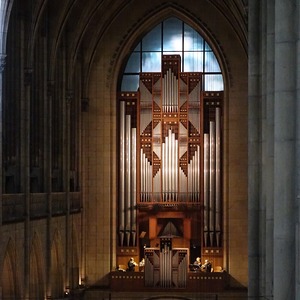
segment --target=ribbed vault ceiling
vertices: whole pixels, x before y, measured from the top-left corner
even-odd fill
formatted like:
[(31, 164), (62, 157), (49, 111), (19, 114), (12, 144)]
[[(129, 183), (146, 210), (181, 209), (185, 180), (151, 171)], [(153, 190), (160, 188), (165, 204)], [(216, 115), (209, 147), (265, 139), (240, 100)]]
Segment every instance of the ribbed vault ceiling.
[[(88, 69), (94, 55), (102, 40), (104, 34), (108, 32), (112, 26), (118, 24), (118, 16), (126, 14), (130, 23), (132, 23), (132, 16), (137, 16), (137, 22), (154, 14), (161, 8), (170, 6), (184, 8), (183, 1), (145, 1), (145, 5), (149, 15), (139, 15), (137, 7), (141, 5), (140, 0), (55, 0), (15, 0), (12, 10), (17, 8), (22, 11), (30, 21), (27, 23), (28, 49), (28, 64), (30, 65), (33, 58), (33, 54), (35, 44), (39, 31), (46, 26), (48, 31), (48, 50), (50, 54), (50, 59), (54, 64), (58, 48), (62, 42), (67, 45), (68, 51), (68, 64), (71, 69), (80, 55), (84, 62), (84, 67)], [(211, 4), (224, 15), (238, 36), (245, 50), (247, 49), (247, 6), (246, 1), (240, 0), (206, 0), (203, 1)], [(195, 6), (200, 0), (195, 0)]]

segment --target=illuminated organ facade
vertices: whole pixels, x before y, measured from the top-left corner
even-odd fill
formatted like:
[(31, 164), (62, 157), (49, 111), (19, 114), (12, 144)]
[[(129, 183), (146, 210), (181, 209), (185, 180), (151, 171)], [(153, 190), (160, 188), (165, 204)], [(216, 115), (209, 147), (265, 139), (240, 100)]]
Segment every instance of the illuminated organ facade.
[(122, 92), (119, 96), (120, 118), (120, 146), (118, 220), (118, 231), (119, 247), (117, 260), (120, 264), (125, 262), (125, 254), (129, 252), (141, 259), (145, 247), (154, 249), (166, 238), (171, 240), (171, 246), (180, 249), (187, 249), (187, 255), (200, 255), (204, 258), (208, 257), (218, 265), (222, 265), (223, 255), (222, 230), (222, 120), (223, 92), (202, 91), (203, 77), (201, 72), (181, 72), (181, 59), (179, 55), (162, 55), (162, 73), (140, 73), (139, 92)]

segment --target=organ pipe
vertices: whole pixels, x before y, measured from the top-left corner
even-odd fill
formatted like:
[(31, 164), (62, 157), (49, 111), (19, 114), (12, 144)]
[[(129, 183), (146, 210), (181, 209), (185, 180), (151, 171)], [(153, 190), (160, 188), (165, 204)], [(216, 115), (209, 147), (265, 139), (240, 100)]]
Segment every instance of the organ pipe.
[(165, 154), (166, 150), (165, 143), (163, 143), (162, 146), (162, 193), (163, 201), (166, 201), (165, 191), (166, 187), (166, 179), (167, 181), (166, 174), (166, 165)]
[(209, 221), (209, 173), (210, 175), (209, 166), (209, 150), (210, 152), (209, 145), (209, 134), (204, 134), (204, 245), (207, 246), (208, 244)]
[(166, 243), (160, 253), (160, 283), (161, 287), (165, 287), (166, 288), (171, 287), (172, 281), (172, 255), (173, 257), (172, 251), (168, 245)]
[(150, 163), (147, 158), (145, 152), (144, 154), (143, 149), (141, 149), (141, 153), (140, 157), (141, 163), (141, 201), (144, 202), (150, 201), (150, 194), (152, 190), (152, 169)]
[(195, 193), (196, 199), (194, 200), (198, 201), (200, 187), (199, 184), (200, 180), (199, 176), (200, 164), (200, 156), (199, 158), (200, 152), (200, 148), (198, 144), (197, 147), (196, 158), (197, 164), (196, 162), (195, 176), (196, 180), (195, 185)]
[(175, 147), (175, 154), (174, 161), (175, 161), (174, 165), (175, 165), (174, 169), (175, 179), (174, 177), (175, 187), (174, 186), (175, 194), (175, 201), (178, 201), (178, 196), (177, 198), (178, 192), (178, 174), (179, 170), (178, 163), (178, 156), (179, 146), (178, 142), (175, 138), (175, 134), (174, 133)]
[(119, 206), (119, 235), (120, 245), (123, 246), (124, 236), (125, 225), (124, 212), (125, 186), (125, 181), (124, 183), (125, 175), (125, 102), (121, 100), (120, 107), (120, 185)]
[(178, 185), (178, 142), (175, 137), (175, 133), (172, 133), (172, 129), (168, 129), (168, 134), (165, 138), (165, 143), (162, 143), (162, 189), (163, 201), (177, 201)]
[(199, 196), (200, 192), (200, 169), (201, 163), (200, 165), (201, 160), (200, 155), (201, 155), (200, 151), (200, 147), (201, 146), (197, 145), (195, 150), (194, 155), (191, 159), (188, 166), (188, 189), (189, 197), (190, 201), (195, 202), (199, 201), (200, 200)]
[(136, 148), (137, 150), (136, 135), (136, 128), (132, 128), (132, 135), (131, 133), (132, 139), (132, 146), (131, 144), (132, 153), (131, 157), (132, 163), (132, 177), (131, 181), (132, 185), (131, 190), (131, 204), (130, 208), (131, 216), (131, 227), (133, 246), (137, 245), (136, 244), (136, 210), (135, 208), (137, 203), (136, 198), (136, 171), (137, 165), (136, 161), (137, 153)]
[(171, 180), (172, 176), (171, 171), (171, 166), (172, 162), (171, 157), (171, 147), (172, 149), (171, 140), (170, 131), (169, 129), (169, 134), (167, 138), (167, 164), (166, 168), (167, 172), (167, 189), (166, 189), (168, 196), (168, 200), (170, 200), (171, 185)]
[(134, 247), (136, 244), (136, 207), (137, 201), (136, 197), (137, 185), (136, 177), (137, 157), (137, 129), (131, 127), (132, 119), (130, 114), (126, 114), (126, 102), (121, 100), (120, 105), (120, 172), (119, 170), (120, 182), (119, 207), (118, 217), (119, 229), (118, 227), (119, 234), (120, 246), (130, 246), (131, 242)]
[(126, 241), (126, 245), (129, 246), (130, 242), (130, 210), (131, 188), (131, 117), (130, 115), (126, 115), (125, 121), (126, 131), (126, 156), (125, 154), (126, 160), (125, 166), (126, 170), (125, 183), (126, 190), (125, 209), (125, 229)]
[(172, 72), (170, 68), (166, 73), (163, 78), (163, 92), (162, 90), (163, 98), (163, 112), (177, 112), (178, 110), (178, 90), (179, 92), (178, 85), (178, 80), (174, 74)]
[(214, 242), (215, 221), (215, 122), (210, 121), (210, 126), (210, 179), (209, 177), (210, 185), (209, 203), (210, 209), (209, 222), (210, 240), (212, 246)]
[(220, 129), (221, 131), (220, 124), (220, 109), (218, 106), (215, 113), (217, 115), (215, 116), (216, 120), (216, 218), (217, 246), (220, 246), (220, 241), (221, 221), (221, 180), (220, 171), (221, 165), (220, 159), (221, 155), (220, 150), (221, 145), (220, 140)]

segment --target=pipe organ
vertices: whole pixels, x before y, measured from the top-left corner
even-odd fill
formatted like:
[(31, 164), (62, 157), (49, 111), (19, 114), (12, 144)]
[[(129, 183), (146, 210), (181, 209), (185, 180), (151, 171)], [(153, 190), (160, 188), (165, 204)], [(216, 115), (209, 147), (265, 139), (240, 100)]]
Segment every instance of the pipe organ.
[(145, 251), (145, 286), (150, 287), (173, 288), (185, 288), (187, 280), (188, 254), (188, 249), (181, 248), (179, 249), (171, 247), (170, 243), (165, 243), (162, 240), (162, 247), (158, 248), (147, 248)]
[[(136, 247), (138, 256), (144, 256), (143, 252), (138, 254), (139, 240), (139, 232), (147, 233), (148, 238), (151, 248), (157, 241), (159, 228), (150, 228), (148, 214), (157, 218), (164, 218), (167, 212), (172, 219), (172, 212), (177, 212), (176, 218), (191, 219), (191, 222), (182, 222), (191, 226), (182, 230), (183, 236), (177, 238), (182, 240), (182, 248), (191, 240), (197, 240), (203, 249), (213, 248), (222, 249), (222, 120), (223, 92), (202, 92), (203, 81), (202, 72), (184, 73), (180, 71), (181, 60), (179, 55), (164, 55), (162, 61), (162, 73), (140, 73), (139, 91), (135, 92), (123, 92), (119, 94), (119, 110), (120, 114), (119, 171), (118, 226), (119, 247)], [(154, 267), (148, 264), (145, 270)], [(166, 278), (165, 285), (169, 284)]]

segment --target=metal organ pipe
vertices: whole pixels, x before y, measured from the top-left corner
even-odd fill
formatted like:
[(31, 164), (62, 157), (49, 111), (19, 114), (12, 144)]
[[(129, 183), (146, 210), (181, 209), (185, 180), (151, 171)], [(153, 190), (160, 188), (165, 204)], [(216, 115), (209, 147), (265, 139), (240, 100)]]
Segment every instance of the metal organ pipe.
[(142, 202), (146, 202), (150, 201), (150, 197), (152, 190), (152, 167), (146, 155), (143, 150), (142, 148), (141, 150), (141, 159), (140, 157), (141, 163), (141, 200)]
[(178, 110), (178, 98), (179, 100), (178, 93), (178, 80), (174, 74), (172, 72), (170, 68), (166, 73), (163, 78), (163, 112), (177, 112)]
[(163, 287), (171, 287), (172, 281), (172, 251), (168, 245), (166, 243), (160, 253), (160, 286)]
[(125, 135), (126, 133), (126, 155), (125, 153), (126, 161), (125, 166), (126, 170), (125, 183), (126, 192), (125, 207), (125, 226), (126, 242), (128, 247), (130, 243), (130, 210), (131, 188), (131, 117), (130, 115), (126, 115), (125, 122), (126, 130)]
[(131, 225), (132, 243), (134, 247), (136, 244), (136, 210), (135, 208), (137, 203), (136, 198), (136, 184), (137, 186), (136, 179), (136, 169), (137, 165), (136, 160), (137, 155), (136, 151), (137, 147), (136, 138), (136, 128), (132, 128), (132, 135), (131, 133), (132, 139), (132, 143), (131, 147), (132, 151), (132, 158), (131, 156), (132, 164), (132, 177), (131, 182), (132, 186), (131, 187), (131, 204), (130, 208), (131, 216)]
[(193, 202), (196, 202), (200, 200), (199, 194), (200, 192), (200, 147), (201, 146), (197, 145), (195, 150), (194, 155), (190, 161), (188, 167), (188, 186), (189, 200)]
[(119, 212), (118, 216), (119, 220), (119, 235), (120, 245), (123, 246), (124, 238), (125, 223), (124, 214), (125, 191), (125, 181), (124, 183), (125, 177), (125, 102), (121, 100), (120, 107), (120, 184), (119, 205)]
[[(179, 149), (178, 140), (175, 139), (175, 156), (174, 160), (175, 160), (174, 166), (175, 170), (174, 169), (175, 179), (174, 177), (175, 184), (174, 189), (175, 187), (175, 201), (178, 201), (178, 190), (179, 192), (178, 185), (178, 174), (179, 170), (178, 161), (178, 153)], [(175, 138), (175, 135), (174, 136)]]
[(204, 245), (207, 246), (208, 244), (208, 240), (209, 224), (208, 220), (209, 220), (209, 169), (209, 150), (210, 152), (209, 145), (209, 134), (204, 134)]
[(165, 201), (169, 200), (168, 199), (169, 182), (168, 177), (168, 137), (166, 137), (165, 140), (164, 159), (164, 167), (165, 185), (163, 190), (165, 197)]
[(188, 167), (188, 199), (190, 202), (192, 197), (190, 196), (192, 195), (191, 193), (192, 187), (191, 189), (192, 185), (192, 181), (191, 178), (192, 180), (191, 162), (189, 162)]
[(162, 189), (163, 201), (177, 201), (178, 185), (178, 150), (179, 152), (178, 142), (175, 137), (175, 133), (172, 133), (172, 129), (168, 129), (168, 134), (165, 138), (165, 143), (162, 143)]
[(150, 196), (152, 193), (152, 166), (150, 162), (149, 162), (147, 158), (148, 176), (147, 174), (148, 180), (147, 179), (148, 185), (148, 191), (147, 189), (148, 201), (152, 200), (151, 199), (151, 196)]
[(163, 201), (165, 201), (167, 200), (166, 193), (167, 180), (166, 171), (166, 146), (167, 136), (164, 143), (162, 143), (162, 193)]
[(140, 152), (140, 185), (141, 193), (140, 191), (141, 196), (141, 200), (143, 203), (145, 199), (144, 196), (145, 185), (144, 181), (145, 179), (144, 172), (144, 164), (143, 149), (141, 149)]
[(195, 189), (196, 201), (197, 203), (200, 199), (199, 195), (200, 191), (200, 147), (201, 146), (197, 145), (197, 149), (196, 156), (197, 160), (195, 172), (196, 176), (196, 184)]
[(220, 109), (218, 106), (216, 109), (216, 238), (218, 248), (220, 245), (221, 223), (221, 177), (220, 173), (221, 165), (221, 158), (220, 160), (221, 154), (221, 149), (220, 132), (221, 128), (220, 127)]
[(175, 190), (174, 185), (174, 163), (175, 165), (174, 158), (174, 150), (175, 144), (174, 135), (170, 129), (169, 132), (169, 164), (168, 168), (169, 176), (169, 199), (172, 201), (174, 201), (174, 194)]
[(171, 142), (170, 129), (168, 132), (167, 154), (167, 179), (168, 183), (167, 186), (168, 200), (170, 200), (171, 184), (171, 166), (172, 161), (171, 160)]
[(210, 211), (209, 222), (210, 240), (212, 246), (214, 243), (215, 221), (215, 123), (211, 121), (210, 124), (210, 192), (209, 196), (210, 202)]
[(193, 158), (192, 157), (191, 168), (191, 190), (192, 202), (194, 202), (194, 198), (195, 182), (195, 161), (196, 163), (195, 158), (195, 154)]

